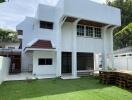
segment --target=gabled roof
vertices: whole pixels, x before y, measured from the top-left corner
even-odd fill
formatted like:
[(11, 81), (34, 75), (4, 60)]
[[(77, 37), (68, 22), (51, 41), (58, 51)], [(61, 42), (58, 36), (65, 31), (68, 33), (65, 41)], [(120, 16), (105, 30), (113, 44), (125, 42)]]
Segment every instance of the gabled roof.
[(26, 47), (28, 48), (32, 48), (45, 49), (54, 49), (50, 40), (38, 40), (31, 45), (32, 46)]
[(55, 47), (54, 49), (50, 40), (44, 40), (38, 39), (40, 40), (35, 40), (29, 43), (25, 49), (23, 50), (25, 51), (29, 51), (32, 50), (30, 51), (39, 50), (55, 50)]

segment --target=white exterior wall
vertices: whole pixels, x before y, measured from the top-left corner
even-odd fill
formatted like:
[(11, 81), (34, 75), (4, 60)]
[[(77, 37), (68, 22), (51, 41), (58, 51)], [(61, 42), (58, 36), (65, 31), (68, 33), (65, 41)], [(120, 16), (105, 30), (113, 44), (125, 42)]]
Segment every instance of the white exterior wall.
[[(101, 39), (89, 38), (81, 36), (80, 37), (76, 37), (77, 39), (77, 52), (87, 52), (91, 53), (89, 52), (94, 53), (103, 53), (103, 38)], [(69, 23), (64, 23), (63, 27), (62, 28), (62, 51), (67, 51), (71, 52), (72, 51), (73, 43), (73, 35), (72, 37), (73, 33), (73, 24)], [(109, 47), (111, 46), (109, 45), (108, 45)], [(102, 35), (103, 37), (103, 32)]]
[[(38, 75), (55, 75), (56, 77), (56, 53), (51, 51), (52, 52), (48, 51), (50, 52), (46, 51), (34, 51), (33, 54), (33, 74)], [(38, 65), (38, 59), (40, 58), (52, 58), (53, 61), (53, 65)]]
[(132, 71), (132, 56), (126, 55), (128, 56), (123, 56), (119, 55), (118, 57), (114, 57), (114, 68), (118, 70), (127, 70)]
[[(56, 6), (54, 7), (41, 4), (38, 7), (36, 14), (34, 18), (27, 17), (20, 25), (18, 25), (17, 29), (22, 29), (23, 31), (23, 37), (22, 50), (23, 48), (22, 55), (22, 70), (23, 70), (27, 69), (28, 65), (30, 65), (35, 62), (33, 61), (32, 63), (32, 58), (37, 55), (31, 55), (25, 54), (24, 49), (30, 42), (36, 39), (51, 40), (53, 47), (56, 48), (57, 53), (56, 54), (56, 58), (54, 59), (58, 59), (56, 63), (58, 63), (56, 65), (57, 67), (55, 71), (57, 76), (61, 76), (61, 52), (63, 51), (67, 52), (77, 52), (85, 52), (94, 53), (96, 58), (97, 54), (105, 55), (112, 53), (113, 49), (112, 38), (111, 30), (105, 29), (101, 29), (103, 30), (102, 35), (102, 39), (89, 38), (83, 37), (73, 37), (77, 35), (75, 35), (75, 30), (73, 24), (69, 23), (64, 23), (61, 29), (61, 24), (63, 17), (68, 16), (91, 21), (105, 23), (109, 25), (113, 25), (118, 26), (121, 24), (120, 17), (120, 10), (116, 8), (110, 7), (92, 2), (88, 0), (83, 0), (83, 2), (80, 0), (60, 0)], [(46, 29), (42, 29), (39, 27), (39, 23), (41, 20), (44, 21), (54, 22), (54, 29), (52, 30)], [(33, 69), (39, 71), (35, 73), (42, 74), (41, 68), (39, 69)], [(52, 73), (51, 74), (53, 73), (53, 69), (51, 66), (51, 70), (49, 69)], [(44, 53), (38, 51), (37, 53), (39, 54)], [(77, 47), (72, 45), (77, 44)], [(75, 58), (76, 54), (74, 57), (75, 62)], [(104, 57), (106, 60), (106, 56)], [(75, 51), (73, 50), (76, 49), (76, 51)], [(42, 72), (45, 74), (47, 73)], [(75, 40), (74, 42), (72, 41)]]
[(72, 38), (73, 32), (73, 28), (72, 30), (73, 24), (69, 23), (64, 23), (62, 27), (62, 31), (61, 35), (62, 33), (61, 41), (62, 39), (62, 43), (61, 50), (64, 51), (71, 52), (72, 50), (73, 36)]
[(10, 58), (0, 56), (0, 85), (2, 83), (8, 74), (9, 72), (10, 62)]
[(117, 25), (120, 26), (121, 24), (121, 20), (120, 22), (121, 17), (120, 14), (120, 10), (116, 8), (107, 6), (105, 5), (100, 4), (93, 2), (89, 0), (77, 0), (79, 1), (75, 0), (64, 0), (64, 15), (66, 15), (80, 18), (88, 20), (100, 22), (109, 24), (113, 25)]
[[(33, 18), (27, 17), (24, 22), (20, 25), (18, 25), (17, 29), (22, 29), (23, 31), (23, 38), (22, 45), (23, 51), (26, 46), (27, 48), (27, 44), (28, 44), (32, 41), (37, 40), (35, 39), (51, 40), (53, 47), (57, 48), (57, 39), (58, 27), (59, 15), (56, 14), (59, 13), (55, 10), (58, 8), (53, 7), (40, 4), (38, 8), (36, 18)], [(24, 50), (22, 53), (22, 71), (26, 71), (29, 64), (30, 65), (31, 65), (32, 61), (31, 57), (29, 55), (25, 54)], [(44, 29), (40, 28), (40, 24), (39, 22), (41, 21), (47, 21), (52, 22), (54, 23), (53, 30), (48, 29)]]

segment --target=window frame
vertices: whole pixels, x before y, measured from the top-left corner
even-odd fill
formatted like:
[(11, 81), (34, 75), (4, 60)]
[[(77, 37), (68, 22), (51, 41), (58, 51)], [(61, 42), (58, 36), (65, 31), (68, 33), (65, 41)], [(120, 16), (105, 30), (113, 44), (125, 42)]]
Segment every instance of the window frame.
[[(91, 38), (98, 39), (102, 39), (102, 28), (100, 27), (91, 26), (89, 25), (77, 24), (77, 26), (80, 25), (80, 26), (84, 26), (84, 35), (82, 36), (78, 35), (78, 34), (77, 32), (77, 37), (82, 37)], [(92, 27), (93, 29), (93, 36), (87, 36), (87, 32), (86, 27)], [(101, 37), (95, 37), (95, 29), (98, 28), (101, 30)], [(78, 28), (77, 31), (78, 33)]]
[[(79, 24), (77, 25), (77, 35), (78, 37), (82, 37), (85, 36), (85, 26), (84, 25), (81, 25)], [(78, 25), (79, 27), (83, 27), (84, 29), (82, 33), (82, 30), (79, 31), (79, 32), (78, 31), (79, 29), (78, 29)], [(80, 33), (79, 32), (80, 32)], [(83, 32), (84, 32), (84, 33)], [(79, 33), (79, 34), (78, 34)], [(83, 35), (82, 34), (83, 34)]]
[[(93, 38), (94, 36), (94, 27), (86, 25), (85, 24), (85, 29), (86, 33), (85, 31), (85, 36), (89, 38)], [(93, 28), (93, 31), (92, 36), (88, 35), (87, 34), (87, 28)], [(90, 34), (89, 32), (88, 34)]]
[[(41, 21), (40, 19), (39, 24), (39, 28), (43, 29), (47, 29), (52, 30), (54, 29), (54, 23), (53, 22), (45, 21)], [(51, 25), (51, 26), (50, 27), (50, 25)]]
[[(102, 39), (102, 28), (98, 27), (94, 27), (94, 38), (97, 39)], [(95, 29), (98, 29), (96, 28), (100, 29), (100, 33), (101, 37), (97, 37), (95, 36), (96, 32), (95, 34)]]
[[(53, 65), (53, 59), (51, 58), (38, 58), (38, 65), (41, 66), (48, 66)], [(50, 59), (50, 64), (49, 62)], [(41, 61), (40, 62), (40, 60), (41, 60)], [(42, 62), (42, 60), (43, 60), (43, 61)]]
[(23, 30), (17, 30), (18, 35), (23, 35)]

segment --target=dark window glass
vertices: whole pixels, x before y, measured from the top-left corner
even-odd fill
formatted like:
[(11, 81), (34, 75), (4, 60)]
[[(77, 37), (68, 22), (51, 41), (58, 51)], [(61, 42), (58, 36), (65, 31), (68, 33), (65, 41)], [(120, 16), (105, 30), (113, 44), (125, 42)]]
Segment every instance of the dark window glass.
[(77, 36), (84, 36), (84, 26), (80, 25), (77, 25)]
[(46, 64), (48, 65), (52, 65), (52, 59), (46, 59)]
[(101, 32), (102, 34), (101, 29), (102, 28), (95, 28), (95, 37), (97, 38), (101, 38), (102, 36)]
[(53, 29), (53, 23), (52, 22), (40, 21), (40, 28), (51, 29)]
[(93, 27), (87, 26), (86, 27), (86, 36), (91, 37), (93, 37)]
[(40, 60), (39, 58), (38, 65), (52, 65), (52, 59), (45, 59), (41, 58)]
[(23, 30), (17, 30), (18, 34), (19, 35), (23, 35)]

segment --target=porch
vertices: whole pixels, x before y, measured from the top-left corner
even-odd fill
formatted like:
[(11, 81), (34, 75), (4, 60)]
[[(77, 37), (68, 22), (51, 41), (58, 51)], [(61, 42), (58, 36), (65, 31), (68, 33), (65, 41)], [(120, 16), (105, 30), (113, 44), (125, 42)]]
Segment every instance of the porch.
[[(94, 61), (95, 63), (94, 59), (94, 55), (95, 54), (91, 53), (77, 52), (77, 59), (76, 57), (77, 61), (77, 67), (76, 65), (77, 69), (77, 72), (74, 73), (77, 73), (77, 77), (82, 76), (84, 76), (92, 74), (96, 71), (93, 70), (95, 70), (94, 65)], [(67, 75), (67, 77), (72, 76), (72, 75), (75, 70), (72, 69), (72, 62), (73, 64), (72, 56), (72, 52), (62, 52), (62, 60), (61, 64), (62, 68), (61, 66), (61, 71), (62, 77), (66, 77)]]

